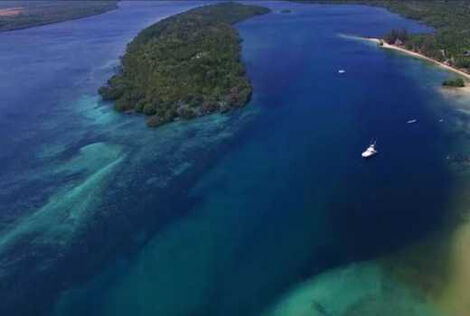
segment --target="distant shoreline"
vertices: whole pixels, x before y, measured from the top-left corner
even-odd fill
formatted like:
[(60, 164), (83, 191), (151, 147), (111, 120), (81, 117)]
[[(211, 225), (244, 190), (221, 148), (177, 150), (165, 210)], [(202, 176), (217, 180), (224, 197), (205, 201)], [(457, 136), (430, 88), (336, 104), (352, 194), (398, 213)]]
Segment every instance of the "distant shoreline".
[(389, 44), (382, 40), (378, 38), (362, 38), (364, 39), (378, 44), (381, 48), (389, 49), (401, 52), (405, 54), (413, 56), (417, 58), (425, 60), (438, 65), (441, 67), (460, 75), (466, 79), (468, 84), (470, 80), (470, 74), (467, 73), (457, 68), (453, 67), (441, 62), (414, 51), (401, 47), (395, 45)]
[(377, 46), (382, 48), (400, 52), (401, 53), (423, 60), (427, 61), (436, 65), (444, 69), (452, 72), (463, 77), (465, 81), (466, 85), (465, 87), (447, 87), (441, 86), (443, 92), (444, 91), (459, 93), (470, 94), (470, 74), (463, 71), (457, 68), (453, 67), (421, 54), (414, 51), (409, 50), (405, 48), (394, 45), (389, 44), (380, 38), (366, 37), (357, 36), (344, 34), (339, 34), (339, 36), (345, 38), (355, 40), (365, 41), (377, 44)]
[(120, 8), (118, 4), (119, 0), (101, 0), (92, 2), (82, 1), (64, 2), (43, 1), (38, 5), (28, 5), (0, 8), (0, 24), (4, 24), (0, 28), (0, 33), (26, 29), (36, 27), (68, 21), (81, 19), (103, 14), (110, 11)]

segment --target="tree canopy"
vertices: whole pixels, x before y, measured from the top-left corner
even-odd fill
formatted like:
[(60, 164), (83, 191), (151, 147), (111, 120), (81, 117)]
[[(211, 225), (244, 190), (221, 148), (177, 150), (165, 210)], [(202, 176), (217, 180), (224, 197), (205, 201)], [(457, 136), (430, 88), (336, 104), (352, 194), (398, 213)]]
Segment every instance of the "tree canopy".
[(384, 38), (389, 44), (392, 39), (400, 38), (404, 45), (408, 49), (416, 51), (429, 57), (456, 67), (470, 73), (470, 0), (456, 0), (452, 1), (434, 0), (334, 0), (326, 1), (304, 0), (294, 0), (292, 1), (306, 2), (364, 4), (384, 7), (405, 17), (421, 21), (435, 28), (435, 32), (424, 34), (407, 34), (406, 38), (401, 38), (398, 30), (393, 30), (388, 34)]
[(131, 111), (140, 112), (150, 116), (148, 122), (149, 126), (157, 126), (177, 118), (188, 119), (218, 111), (224, 111), (245, 105), (249, 99), (252, 90), (240, 57), (240, 38), (232, 24), (256, 15), (267, 13), (268, 9), (262, 7), (232, 3), (224, 3), (197, 8), (163, 20), (143, 30), (128, 46), (122, 61), (121, 69), (99, 91), (103, 98), (115, 101), (115, 108), (120, 111)]

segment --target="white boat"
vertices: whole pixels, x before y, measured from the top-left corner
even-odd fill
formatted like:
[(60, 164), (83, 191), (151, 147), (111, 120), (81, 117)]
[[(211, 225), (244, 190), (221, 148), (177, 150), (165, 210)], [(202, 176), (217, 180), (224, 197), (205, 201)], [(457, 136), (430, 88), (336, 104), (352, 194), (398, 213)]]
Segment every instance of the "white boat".
[(346, 71), (342, 69), (341, 69), (339, 70), (338, 71), (339, 74), (344, 74)]
[(415, 119), (411, 119), (413, 120), (409, 120), (408, 119), (407, 124), (413, 124), (417, 122), (417, 120)]
[(375, 149), (376, 143), (374, 142), (369, 145), (369, 147), (360, 155), (364, 158), (369, 158), (377, 154), (379, 152)]

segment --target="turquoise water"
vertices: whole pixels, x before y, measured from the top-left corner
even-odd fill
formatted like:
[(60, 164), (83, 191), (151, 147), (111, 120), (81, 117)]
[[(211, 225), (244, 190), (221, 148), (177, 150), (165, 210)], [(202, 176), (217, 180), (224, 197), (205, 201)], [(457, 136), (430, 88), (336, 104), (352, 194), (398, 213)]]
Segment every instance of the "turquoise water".
[[(290, 289), (305, 280), (336, 267), (389, 254), (427, 236), (444, 225), (454, 181), (445, 159), (454, 144), (448, 125), (463, 116), (451, 107), (454, 100), (443, 96), (436, 88), (448, 74), (427, 64), (347, 37), (341, 34), (377, 36), (394, 27), (405, 27), (416, 32), (430, 29), (377, 8), (361, 6), (304, 5), (278, 2), (261, 2), (275, 12), (237, 24), (243, 41), (243, 58), (255, 90), (250, 104), (241, 111), (147, 129), (141, 117), (117, 114), (97, 97), (96, 89), (114, 72), (126, 44), (139, 30), (158, 19), (200, 4), (195, 2), (123, 2), (119, 10), (95, 17), (31, 29), (0, 34), (0, 64), (7, 72), (0, 74), (0, 144), (9, 150), (0, 152), (0, 197), (4, 211), (0, 213), (0, 293), (4, 299), (1, 307), (10, 314), (102, 315), (258, 315), (274, 304)], [(380, 153), (374, 160), (362, 161), (360, 153), (372, 139), (377, 139)], [(291, 14), (280, 14), (279, 8), (293, 8)], [(406, 120), (418, 118), (420, 124), (406, 125)], [(338, 69), (346, 69), (345, 75), (338, 75)]]

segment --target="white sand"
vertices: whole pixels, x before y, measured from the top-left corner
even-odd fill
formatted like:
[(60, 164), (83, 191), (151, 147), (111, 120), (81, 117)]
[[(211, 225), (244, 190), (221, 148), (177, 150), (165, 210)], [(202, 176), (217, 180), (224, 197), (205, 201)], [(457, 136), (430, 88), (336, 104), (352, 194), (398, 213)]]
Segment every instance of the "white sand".
[[(461, 70), (443, 63), (436, 60), (430, 58), (422, 54), (394, 45), (389, 44), (376, 38), (364, 38), (364, 39), (378, 44), (379, 46), (382, 41), (382, 45), (380, 47), (397, 51), (414, 57), (428, 61), (437, 65), (445, 69), (460, 75), (466, 79), (468, 84), (470, 80), (470, 74), (467, 73)], [(466, 86), (469, 88), (470, 90), (470, 87)]]

